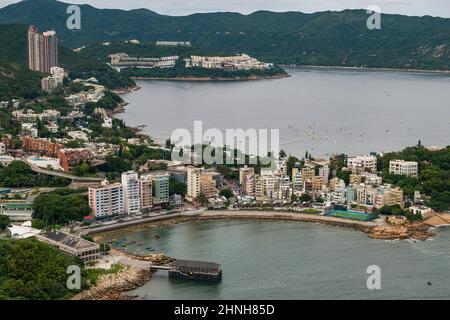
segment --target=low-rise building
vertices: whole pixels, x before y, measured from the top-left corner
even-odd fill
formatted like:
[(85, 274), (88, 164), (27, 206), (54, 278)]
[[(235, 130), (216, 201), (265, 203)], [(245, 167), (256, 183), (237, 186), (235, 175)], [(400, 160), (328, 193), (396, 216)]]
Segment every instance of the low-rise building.
[(420, 214), (418, 215), (424, 216), (427, 214), (432, 212), (433, 211), (431, 208), (424, 206), (420, 206), (416, 205), (408, 208), (409, 211), (415, 215)]
[(86, 240), (80, 237), (76, 237), (60, 231), (52, 231), (37, 235), (36, 238), (40, 241), (54, 246), (65, 253), (79, 258), (84, 262), (97, 261), (101, 256), (100, 249), (99, 245), (92, 242)]
[(73, 168), (83, 163), (89, 163), (93, 160), (93, 156), (91, 151), (87, 149), (83, 148), (65, 148), (58, 151), (58, 157), (61, 167), (64, 171), (68, 171)]
[(11, 222), (20, 222), (31, 221), (33, 212), (32, 203), (21, 201), (15, 201), (13, 202), (0, 202), (0, 214), (8, 216)]
[(63, 147), (60, 144), (51, 142), (50, 140), (45, 139), (41, 139), (28, 136), (21, 137), (22, 145), (22, 150), (27, 153), (45, 155), (51, 157), (58, 157), (58, 151)]

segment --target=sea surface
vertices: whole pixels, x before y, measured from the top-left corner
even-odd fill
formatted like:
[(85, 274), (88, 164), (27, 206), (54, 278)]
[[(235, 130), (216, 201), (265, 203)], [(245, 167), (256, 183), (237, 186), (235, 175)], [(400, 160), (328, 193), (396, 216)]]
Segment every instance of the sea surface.
[[(349, 229), (310, 223), (287, 221), (227, 220), (191, 222), (156, 228), (129, 234), (119, 239), (127, 242), (135, 241), (139, 244), (129, 245), (124, 249), (139, 254), (162, 252), (174, 258), (217, 262), (223, 266), (223, 280), (218, 284), (183, 280), (169, 279), (166, 271), (158, 271), (147, 284), (130, 293), (145, 299), (450, 299), (450, 229), (439, 229), (436, 236), (426, 241), (388, 241), (371, 239), (361, 232)], [(377, 265), (381, 271), (381, 290), (371, 290), (367, 289), (367, 267)], [(153, 251), (145, 250), (151, 247)]]
[(408, 72), (347, 70), (302, 68), (285, 68), (292, 77), (272, 80), (215, 82), (137, 81), (142, 90), (122, 95), (128, 103), (125, 113), (117, 116), (133, 126), (146, 125), (145, 131), (162, 144), (177, 128), (185, 128), (193, 134), (194, 121), (203, 121), (203, 129), (218, 128), (225, 135), (225, 129), (280, 129), (280, 147), (292, 155), (303, 156), (307, 150), (316, 156), (325, 156), (334, 153), (356, 154), (397, 150), (416, 144), (420, 140), (425, 145), (445, 146), (450, 144), (450, 75)]

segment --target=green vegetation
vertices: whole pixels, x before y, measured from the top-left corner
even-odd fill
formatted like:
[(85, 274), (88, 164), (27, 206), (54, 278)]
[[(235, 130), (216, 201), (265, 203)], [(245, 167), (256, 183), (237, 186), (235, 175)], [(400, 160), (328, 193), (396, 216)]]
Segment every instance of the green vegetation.
[(49, 226), (57, 224), (66, 224), (72, 221), (82, 221), (83, 217), (89, 215), (91, 211), (88, 204), (88, 198), (85, 193), (85, 189), (72, 190), (70, 189), (60, 189), (53, 192), (40, 194), (34, 201), (33, 206), (34, 214), (33, 218), (43, 221), (46, 226)]
[(36, 72), (29, 71), (25, 66), (4, 60), (0, 60), (0, 94), (1, 100), (20, 99), (18, 98), (33, 99), (39, 97), (44, 93), (41, 90), (40, 81), (43, 76), (43, 74)]
[(154, 68), (150, 69), (136, 68), (128, 68), (122, 70), (122, 74), (132, 77), (173, 79), (180, 78), (191, 78), (220, 79), (244, 79), (256, 77), (262, 77), (283, 76), (287, 75), (285, 71), (279, 67), (274, 67), (267, 70), (251, 70), (229, 71), (218, 69), (210, 69), (197, 67), (193, 68), (186, 68), (184, 65), (184, 61), (177, 61), (175, 68)]
[(228, 200), (234, 196), (234, 194), (232, 190), (228, 188), (224, 188), (226, 189), (222, 189), (219, 193), (219, 195), (224, 197), (228, 199)]
[[(77, 265), (81, 268), (83, 277), (84, 273), (82, 262), (78, 259), (74, 257), (67, 256), (57, 249), (34, 239), (27, 239), (25, 240), (0, 240), (0, 300), (5, 299), (13, 299), (17, 300), (30, 299), (36, 300), (57, 299), (66, 299), (71, 297), (75, 292), (68, 290), (66, 286), (67, 276), (66, 270), (69, 265)], [(82, 285), (82, 289), (87, 289), (87, 284), (83, 278)]]
[(404, 216), (406, 217), (408, 221), (417, 221), (422, 219), (423, 218), (421, 215), (417, 214), (416, 215), (411, 212), (412, 211), (402, 209), (399, 205), (389, 206), (385, 205), (385, 206), (379, 209), (374, 210), (372, 214), (379, 215), (384, 215), (391, 216), (389, 215), (400, 216)]
[(184, 196), (187, 194), (187, 186), (185, 183), (177, 182), (174, 178), (170, 177), (169, 180), (169, 191), (170, 195), (174, 195), (175, 194), (179, 195)]
[(11, 222), (8, 216), (4, 215), (0, 215), (0, 231), (4, 231), (10, 224)]
[(13, 161), (11, 164), (5, 167), (0, 166), (0, 187), (12, 187), (16, 188), (31, 187), (62, 187), (67, 186), (70, 182), (69, 180), (62, 178), (49, 176), (40, 174), (33, 172), (28, 164), (24, 162), (20, 161)]
[(65, 45), (76, 47), (107, 41), (138, 39), (142, 42), (162, 40), (190, 41), (195, 45), (211, 52), (222, 54), (247, 53), (261, 60), (284, 64), (339, 66), (351, 67), (356, 66), (398, 68), (437, 69), (449, 70), (450, 20), (428, 16), (416, 17), (388, 14), (382, 14), (382, 30), (370, 30), (365, 26), (368, 15), (365, 10), (346, 10), (339, 12), (326, 11), (309, 14), (298, 12), (277, 13), (265, 11), (260, 11), (247, 15), (236, 13), (215, 13), (197, 14), (181, 17), (162, 15), (144, 9), (127, 11), (99, 9), (86, 5), (80, 6), (83, 13), (83, 21), (90, 21), (83, 25), (83, 32), (72, 32), (66, 28), (66, 4), (52, 0), (21, 1), (0, 10), (0, 21), (4, 23), (16, 23), (35, 24), (43, 30), (54, 28), (63, 40)]
[[(27, 25), (34, 24), (32, 21), (26, 25), (12, 24), (14, 25), (0, 24), (0, 39), (1, 43), (9, 44), (0, 47), (0, 55), (7, 63), (0, 61), (0, 71), (5, 71), (0, 73), (0, 96), (8, 98), (21, 97), (28, 99), (32, 99), (42, 94), (40, 87), (40, 80), (44, 74), (32, 72), (27, 69), (28, 63)], [(59, 48), (59, 54), (60, 66), (65, 68), (69, 73), (69, 77), (73, 79), (79, 78), (84, 79), (95, 77), (100, 83), (110, 89), (116, 89), (136, 86), (134, 81), (114, 70), (104, 63), (89, 58), (76, 53), (60, 45)], [(33, 1), (32, 4), (38, 4), (39, 1)], [(42, 6), (35, 14), (42, 11)], [(10, 78), (13, 73), (15, 78)]]
[[(415, 191), (419, 191), (429, 197), (425, 204), (435, 210), (440, 211), (450, 210), (450, 146), (444, 149), (437, 151), (431, 151), (420, 145), (407, 148), (402, 151), (384, 154), (383, 157), (379, 157), (378, 162), (379, 169), (382, 173), (383, 181), (387, 183), (391, 183), (402, 188), (407, 196), (412, 197)], [(389, 161), (393, 159), (401, 159), (409, 161), (417, 161), (419, 164), (419, 175), (417, 178), (411, 177), (392, 175), (389, 174)]]
[(121, 264), (117, 264), (112, 267), (112, 268), (107, 270), (103, 269), (90, 269), (86, 271), (86, 277), (89, 282), (90, 285), (93, 286), (97, 285), (97, 284), (99, 277), (104, 275), (117, 273), (123, 270), (124, 266)]

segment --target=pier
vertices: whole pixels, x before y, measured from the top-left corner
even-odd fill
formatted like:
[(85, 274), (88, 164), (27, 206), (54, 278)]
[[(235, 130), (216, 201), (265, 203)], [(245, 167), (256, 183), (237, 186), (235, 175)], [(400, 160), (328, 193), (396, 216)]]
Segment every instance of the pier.
[(151, 265), (150, 268), (151, 271), (164, 270), (169, 272), (169, 278), (173, 278), (189, 280), (195, 280), (217, 282), (221, 281), (222, 277), (222, 272), (221, 265), (216, 263), (211, 262), (197, 261), (176, 259), (172, 263), (165, 265)]

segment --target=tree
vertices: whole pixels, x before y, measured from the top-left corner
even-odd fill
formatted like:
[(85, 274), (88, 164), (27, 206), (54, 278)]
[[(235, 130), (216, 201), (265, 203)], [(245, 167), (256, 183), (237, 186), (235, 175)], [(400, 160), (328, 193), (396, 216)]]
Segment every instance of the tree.
[(291, 197), (291, 202), (297, 202), (299, 199), (299, 197), (294, 194), (292, 194)]
[(234, 195), (233, 191), (231, 189), (227, 188), (223, 189), (219, 192), (219, 195), (224, 197), (228, 199), (232, 198)]
[(0, 230), (3, 231), (9, 226), (11, 222), (10, 221), (9, 217), (5, 215), (0, 215)]
[(203, 206), (205, 206), (209, 204), (209, 199), (202, 193), (200, 193), (200, 194), (197, 198), (196, 200)]
[(302, 203), (305, 202), (309, 202), (311, 201), (311, 197), (308, 194), (304, 193), (299, 197), (299, 199)]

